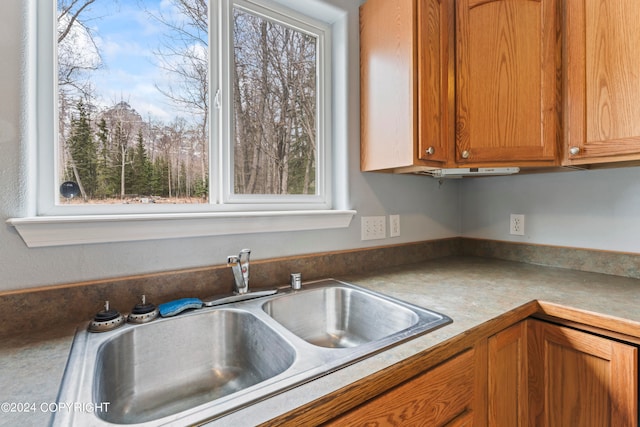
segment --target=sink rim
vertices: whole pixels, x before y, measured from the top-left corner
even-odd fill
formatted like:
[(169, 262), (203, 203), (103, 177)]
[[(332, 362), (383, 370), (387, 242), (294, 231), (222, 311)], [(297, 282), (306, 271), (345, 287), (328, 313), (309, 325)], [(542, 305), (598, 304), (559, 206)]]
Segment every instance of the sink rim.
[[(191, 424), (211, 421), (265, 399), (372, 356), (406, 341), (428, 333), (453, 322), (451, 318), (445, 315), (360, 286), (334, 279), (324, 279), (304, 283), (301, 290), (281, 289), (275, 295), (219, 306), (208, 307), (183, 313), (176, 317), (164, 318), (145, 324), (127, 324), (113, 331), (101, 333), (90, 333), (86, 331), (87, 321), (79, 326), (73, 341), (56, 402), (85, 402), (93, 398), (93, 376), (98, 358), (97, 350), (102, 344), (133, 329), (195, 316), (205, 316), (210, 313), (222, 310), (234, 310), (250, 312), (295, 349), (294, 361), (289, 368), (273, 377), (228, 395), (162, 418), (137, 424), (121, 424), (132, 426), (153, 426), (176, 423)], [(299, 293), (330, 286), (354, 289), (400, 305), (413, 311), (419, 316), (418, 322), (413, 326), (377, 340), (354, 347), (339, 348), (319, 347), (304, 340), (279, 323), (263, 310), (262, 306), (273, 299), (287, 296), (294, 292)], [(52, 425), (70, 425), (74, 422), (108, 426), (119, 425), (106, 422), (94, 413), (75, 413), (69, 410), (69, 413), (58, 412), (54, 414)], [(439, 320), (424, 322), (427, 313), (430, 318), (435, 315)]]

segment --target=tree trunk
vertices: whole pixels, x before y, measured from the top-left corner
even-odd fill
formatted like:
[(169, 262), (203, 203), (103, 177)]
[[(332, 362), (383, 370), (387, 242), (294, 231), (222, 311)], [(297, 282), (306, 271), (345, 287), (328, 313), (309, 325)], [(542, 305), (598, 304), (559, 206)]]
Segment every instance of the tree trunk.
[(126, 157), (126, 148), (124, 144), (121, 144), (121, 178), (121, 186), (120, 191), (121, 195), (121, 199), (124, 199), (125, 193), (125, 179)]

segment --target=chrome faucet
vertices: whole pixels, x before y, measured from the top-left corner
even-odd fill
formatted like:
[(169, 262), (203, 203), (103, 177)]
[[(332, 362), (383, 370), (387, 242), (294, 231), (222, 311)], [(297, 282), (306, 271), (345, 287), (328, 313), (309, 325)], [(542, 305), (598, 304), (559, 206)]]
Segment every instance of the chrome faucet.
[(231, 267), (234, 275), (235, 283), (235, 294), (245, 294), (249, 292), (249, 267), (250, 249), (242, 249), (238, 256), (228, 256), (227, 261), (227, 266)]

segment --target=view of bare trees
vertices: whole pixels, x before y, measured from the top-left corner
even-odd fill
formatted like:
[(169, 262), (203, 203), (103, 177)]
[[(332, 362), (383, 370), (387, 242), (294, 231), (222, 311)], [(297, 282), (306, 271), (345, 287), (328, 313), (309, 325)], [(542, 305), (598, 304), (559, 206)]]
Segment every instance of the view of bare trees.
[[(90, 30), (79, 17), (95, 0), (58, 0), (58, 23), (57, 32), (58, 54), (58, 83), (61, 91), (67, 91), (74, 90), (87, 97), (91, 91), (91, 85), (87, 77), (89, 72), (96, 69), (102, 65), (100, 54)], [(76, 48), (81, 44), (85, 48), (81, 49)]]
[[(174, 4), (182, 19), (178, 20), (160, 13), (149, 15), (167, 28), (160, 46), (154, 53), (158, 61), (158, 66), (167, 72), (179, 77), (177, 86), (163, 86), (156, 84), (156, 88), (169, 100), (197, 119), (192, 134), (196, 138), (189, 138), (191, 144), (187, 148), (191, 153), (185, 166), (188, 170), (187, 179), (195, 179), (192, 162), (195, 158), (193, 154), (198, 153), (196, 166), (199, 173), (199, 184), (204, 186), (207, 181), (209, 136), (209, 95), (208, 4), (208, 0), (174, 0)], [(177, 127), (175, 136), (182, 137), (185, 125), (183, 120), (177, 119), (176, 123), (183, 125)]]
[(316, 41), (314, 37), (241, 10), (234, 9), (234, 102), (235, 136), (234, 146), (235, 192), (239, 194), (315, 194), (316, 124)]
[[(101, 90), (92, 82), (92, 72), (104, 66), (98, 42), (99, 27), (90, 26), (92, 4), (114, 0), (58, 0), (59, 167), (61, 180), (78, 182), (84, 201), (91, 202), (138, 197), (146, 199), (169, 198), (198, 202), (208, 199), (210, 86), (209, 71), (208, 0), (172, 0), (172, 13), (146, 7), (145, 1), (157, 4), (157, 0), (138, 0), (139, 8), (164, 30), (152, 51), (156, 66), (172, 79), (154, 82), (156, 90), (174, 107), (175, 117), (167, 122), (151, 117), (143, 118), (123, 95), (109, 106), (99, 102)], [(233, 191), (238, 194), (314, 194), (316, 187), (316, 87), (317, 39), (302, 32), (239, 8), (233, 8), (233, 43), (234, 63), (230, 64), (233, 76)]]

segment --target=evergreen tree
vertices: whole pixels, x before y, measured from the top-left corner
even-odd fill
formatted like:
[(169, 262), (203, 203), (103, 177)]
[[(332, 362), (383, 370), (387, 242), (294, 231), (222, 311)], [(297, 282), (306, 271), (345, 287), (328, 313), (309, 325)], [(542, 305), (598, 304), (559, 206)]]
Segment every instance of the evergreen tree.
[(133, 189), (135, 177), (135, 174), (133, 166), (135, 152), (134, 148), (128, 147), (125, 150), (124, 174), (125, 190), (125, 195), (132, 195), (136, 193)]
[(168, 163), (165, 158), (161, 157), (157, 157), (154, 162), (153, 165), (152, 179), (151, 180), (153, 188), (153, 193), (158, 196), (167, 197), (169, 196), (168, 173)]
[(178, 172), (178, 181), (176, 187), (176, 197), (184, 196), (189, 197), (190, 195), (187, 189), (187, 177), (186, 166), (184, 162), (185, 161), (181, 161), (179, 165)]
[(130, 191), (135, 194), (142, 195), (151, 195), (152, 193), (151, 183), (152, 171), (152, 166), (148, 158), (146, 149), (144, 145), (142, 131), (139, 131), (137, 137), (137, 142), (133, 153), (131, 165)]
[(91, 128), (91, 120), (85, 105), (81, 99), (77, 105), (78, 117), (72, 119), (70, 136), (68, 140), (68, 150), (71, 158), (69, 167), (72, 169), (74, 176), (83, 190), (83, 197), (88, 198), (92, 198), (96, 191), (97, 183), (97, 152)]
[(196, 180), (194, 187), (194, 196), (201, 198), (205, 200), (207, 199), (208, 191), (208, 179), (206, 176), (204, 180), (199, 180), (201, 179)]
[(109, 150), (109, 130), (108, 130), (106, 121), (103, 117), (98, 124), (98, 129), (96, 135), (98, 140), (97, 173), (97, 179), (96, 198), (105, 198), (114, 197), (115, 191), (113, 175), (113, 170)]

